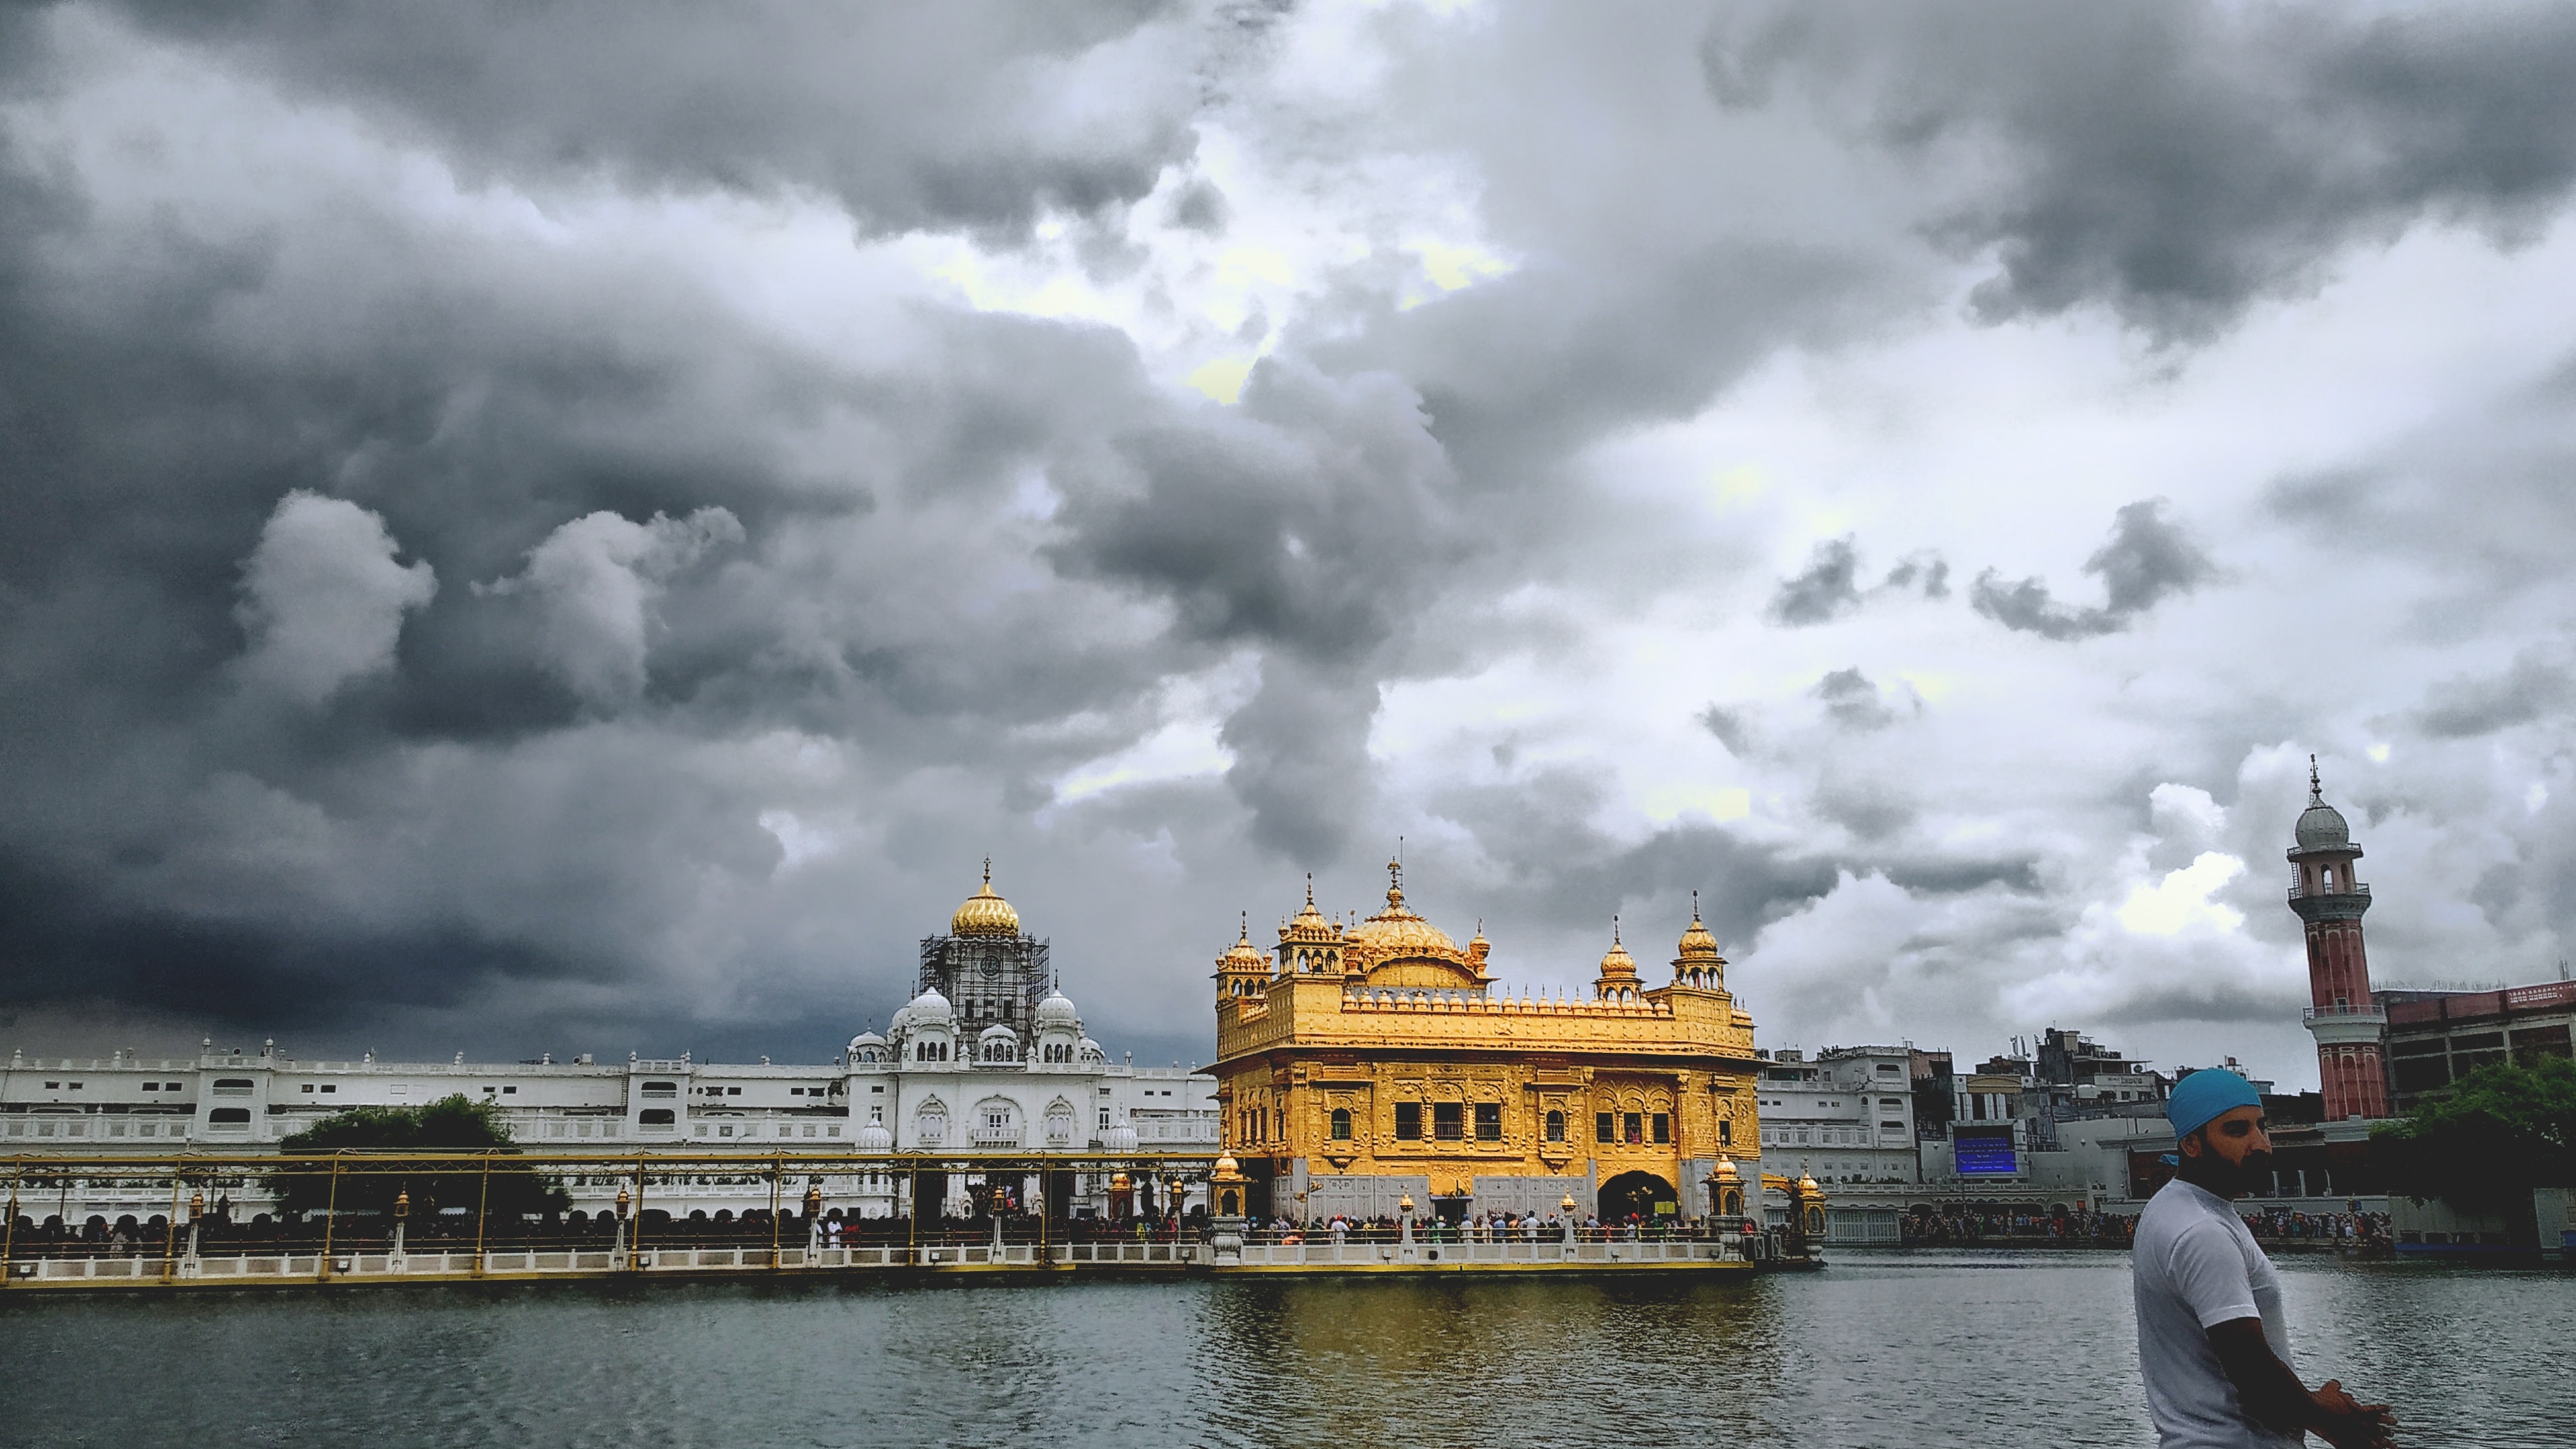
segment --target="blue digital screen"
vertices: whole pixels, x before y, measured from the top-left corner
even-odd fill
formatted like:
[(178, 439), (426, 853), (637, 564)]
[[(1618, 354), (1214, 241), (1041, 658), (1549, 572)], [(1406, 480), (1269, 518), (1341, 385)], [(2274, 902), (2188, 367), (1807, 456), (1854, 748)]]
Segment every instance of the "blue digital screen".
[(1961, 1175), (1996, 1174), (2011, 1174), (2017, 1171), (2017, 1159), (2009, 1128), (1991, 1131), (1961, 1131), (1954, 1137), (1955, 1169)]

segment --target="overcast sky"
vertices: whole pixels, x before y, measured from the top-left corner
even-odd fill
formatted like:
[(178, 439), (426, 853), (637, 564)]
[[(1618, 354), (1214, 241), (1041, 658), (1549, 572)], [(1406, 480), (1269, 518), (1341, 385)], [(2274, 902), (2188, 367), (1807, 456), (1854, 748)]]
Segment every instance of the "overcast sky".
[(20, 6), (0, 21), (0, 1045), (81, 1053), (275, 1037), (299, 1055), (669, 1053), (816, 1061), (893, 1008), (985, 856), (1112, 1056), (1205, 1059), (1213, 959), (1248, 910), (1258, 942), (1301, 900), (1372, 910), (1400, 836), (1411, 900), (1461, 940), (1481, 922), (1514, 989), (1581, 989), (1619, 922), (1653, 975), (1699, 899), (1766, 1047), (1909, 1040), (1978, 1058), (2055, 1023), (2173, 1065), (2235, 1057), (2292, 1088), (2316, 1083), (2284, 851), (2313, 752), (2364, 848), (2378, 984), (2550, 980), (2576, 946), (2575, 640), (2576, 10), (2562, 5), (1866, 5), (1214, 4), (667, 7), (605, 4)]

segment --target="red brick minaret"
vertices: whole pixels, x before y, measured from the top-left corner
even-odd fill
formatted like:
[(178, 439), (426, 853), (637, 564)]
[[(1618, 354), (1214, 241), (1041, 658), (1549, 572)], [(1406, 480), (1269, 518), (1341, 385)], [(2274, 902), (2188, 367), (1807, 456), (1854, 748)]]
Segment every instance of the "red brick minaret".
[(2303, 1016), (2317, 1043), (2326, 1119), (2333, 1122), (2355, 1117), (2375, 1119), (2389, 1115), (2384, 1054), (2385, 1015), (2371, 995), (2361, 919), (2371, 903), (2368, 887), (2355, 879), (2354, 864), (2364, 852), (2351, 842), (2345, 817), (2324, 802), (2312, 755), (2310, 801), (2296, 824), (2296, 845), (2287, 855), (2295, 870), (2287, 901), (2304, 924), (2313, 1003)]

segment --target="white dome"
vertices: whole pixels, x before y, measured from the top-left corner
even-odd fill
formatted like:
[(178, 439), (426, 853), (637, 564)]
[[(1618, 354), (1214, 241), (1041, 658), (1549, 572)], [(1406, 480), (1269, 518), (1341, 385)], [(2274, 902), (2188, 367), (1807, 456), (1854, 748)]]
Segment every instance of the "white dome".
[(891, 1132), (881, 1123), (871, 1122), (861, 1126), (856, 1135), (857, 1150), (865, 1152), (889, 1152), (894, 1144)]
[(866, 1031), (850, 1039), (848, 1050), (854, 1054), (866, 1047), (874, 1046), (883, 1047), (887, 1040), (873, 1031)]
[(979, 1035), (979, 1041), (990, 1042), (998, 1040), (1005, 1041), (1016, 1041), (1017, 1033), (1010, 1027), (999, 1022), (985, 1028)]
[(1078, 1049), (1081, 1059), (1087, 1061), (1105, 1061), (1105, 1052), (1096, 1041), (1086, 1036), (1080, 1039)]
[(1079, 1016), (1074, 1004), (1059, 992), (1051, 991), (1035, 1009), (1035, 1024), (1041, 1028), (1056, 1027), (1075, 1029), (1079, 1028)]
[(902, 1013), (909, 1016), (909, 1025), (918, 1027), (951, 1025), (955, 1016), (950, 1002), (934, 988), (924, 991), (903, 1009)]
[(1102, 1131), (1102, 1147), (1104, 1151), (1115, 1153), (1132, 1153), (1138, 1149), (1138, 1137), (1134, 1128), (1127, 1126), (1116, 1126)]

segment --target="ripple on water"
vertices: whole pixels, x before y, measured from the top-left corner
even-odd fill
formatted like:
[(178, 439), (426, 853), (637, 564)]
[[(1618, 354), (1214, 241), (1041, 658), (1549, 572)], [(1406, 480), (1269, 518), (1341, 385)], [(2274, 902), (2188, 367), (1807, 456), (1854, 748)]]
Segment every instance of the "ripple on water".
[[(1727, 1284), (1620, 1281), (1300, 1280), (901, 1288), (809, 1284), (379, 1290), (312, 1299), (245, 1293), (168, 1301), (0, 1299), (0, 1445), (120, 1445), (218, 1437), (223, 1444), (859, 1446), (1023, 1443), (1161, 1445), (1795, 1444), (1801, 1449), (1952, 1444), (2136, 1445), (2147, 1442), (2123, 1256), (2003, 1253), (1843, 1254), (1826, 1274)], [(2576, 1339), (2576, 1279), (2562, 1273), (2475, 1273), (2292, 1260), (2283, 1264), (2301, 1365), (2399, 1403), (2410, 1444), (2565, 1445), (2576, 1407), (2563, 1349)]]

